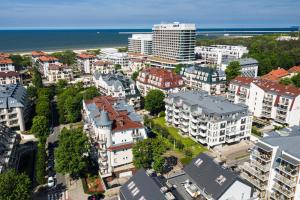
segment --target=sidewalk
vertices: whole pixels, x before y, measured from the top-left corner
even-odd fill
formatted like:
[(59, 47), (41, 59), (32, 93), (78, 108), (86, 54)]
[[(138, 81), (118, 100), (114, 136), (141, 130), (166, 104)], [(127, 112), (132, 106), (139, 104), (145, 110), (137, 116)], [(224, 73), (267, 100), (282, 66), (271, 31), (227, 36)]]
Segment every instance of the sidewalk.
[(66, 179), (66, 183), (68, 190), (68, 196), (69, 200), (85, 200), (90, 196), (84, 193), (81, 179), (76, 180), (72, 180), (70, 184), (70, 181), (69, 176), (66, 176), (65, 179)]

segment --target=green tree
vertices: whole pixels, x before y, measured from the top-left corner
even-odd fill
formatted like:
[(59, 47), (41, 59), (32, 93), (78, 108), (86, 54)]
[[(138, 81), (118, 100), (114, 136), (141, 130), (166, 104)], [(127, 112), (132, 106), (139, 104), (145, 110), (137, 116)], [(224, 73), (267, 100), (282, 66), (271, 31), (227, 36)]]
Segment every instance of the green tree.
[(47, 118), (51, 117), (50, 116), (50, 106), (49, 101), (42, 100), (38, 100), (38, 101), (35, 108), (36, 114), (39, 116), (45, 116)]
[(0, 199), (3, 200), (17, 200), (15, 199), (22, 200), (29, 200), (30, 198), (30, 179), (26, 175), (22, 173), (20, 174), (15, 171), (15, 170), (10, 169), (5, 172), (0, 174)]
[(37, 92), (38, 94), (37, 89), (37, 88), (33, 86), (29, 86), (27, 89), (27, 94), (30, 99), (33, 100), (37, 98)]
[(31, 130), (31, 133), (35, 135), (35, 136), (40, 139), (38, 140), (42, 143), (44, 143), (49, 134), (48, 119), (44, 116), (35, 116), (33, 119)]
[(292, 77), (291, 80), (296, 87), (300, 87), (300, 73), (298, 73), (298, 74)]
[(234, 62), (230, 62), (225, 71), (226, 75), (226, 78), (228, 82), (229, 82), (241, 74), (241, 66), (239, 62), (237, 61), (232, 61)]
[(99, 91), (98, 90), (95, 86), (91, 86), (91, 87), (86, 88), (84, 92), (83, 93), (83, 98), (84, 100), (89, 99), (93, 99), (95, 97), (100, 95)]
[(32, 65), (31, 60), (29, 56), (22, 56), (18, 54), (19, 55), (10, 55), (10, 58), (13, 62), (14, 66), (16, 66), (16, 70), (21, 70), (21, 69)]
[(152, 114), (157, 114), (162, 111), (164, 111), (165, 107), (164, 99), (165, 97), (164, 93), (162, 91), (158, 90), (154, 89), (156, 90), (150, 90), (146, 96), (145, 99), (145, 109), (149, 111)]
[(162, 173), (164, 168), (165, 160), (165, 158), (161, 156), (156, 156), (153, 161), (152, 168), (157, 172)]
[(87, 136), (83, 133), (81, 129), (68, 129), (64, 128), (59, 136), (59, 144), (55, 151), (55, 159), (56, 157), (55, 167), (56, 171), (63, 174), (69, 174), (73, 177), (77, 177), (87, 166), (87, 160), (85, 155), (89, 152), (89, 144)]
[(57, 83), (56, 86), (58, 91), (60, 91), (66, 88), (68, 84), (68, 82), (69, 81), (60, 79)]
[(71, 65), (72, 65), (76, 63), (76, 53), (70, 50), (67, 50), (63, 52), (56, 52), (51, 55), (59, 59), (62, 63), (70, 66)]
[(33, 86), (34, 86), (38, 89), (43, 87), (43, 84), (41, 74), (35, 66), (33, 69), (33, 75), (32, 80)]
[(35, 168), (36, 176), (36, 180), (39, 185), (44, 184), (45, 182), (46, 170), (45, 172), (46, 164), (45, 166), (46, 158), (45, 145), (43, 143), (39, 143), (38, 146), (37, 152), (36, 169)]
[(135, 71), (131, 76), (131, 79), (135, 81), (136, 81), (137, 78), (139, 74), (139, 71)]
[(290, 78), (283, 78), (278, 82), (281, 84), (286, 85), (290, 85), (292, 82)]
[(120, 64), (115, 64), (114, 67), (115, 71), (117, 71), (121, 69), (122, 68)]
[(173, 70), (173, 72), (177, 73), (175, 74), (180, 74), (181, 70), (182, 70), (183, 66), (182, 64), (178, 64), (178, 66), (177, 64)]

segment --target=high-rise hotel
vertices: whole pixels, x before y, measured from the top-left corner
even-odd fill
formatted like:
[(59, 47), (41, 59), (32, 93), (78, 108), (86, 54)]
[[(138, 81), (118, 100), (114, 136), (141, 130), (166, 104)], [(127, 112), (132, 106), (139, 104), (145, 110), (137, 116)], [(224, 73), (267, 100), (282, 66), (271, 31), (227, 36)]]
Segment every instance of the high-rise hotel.
[(195, 59), (195, 50), (196, 32), (196, 28), (195, 24), (181, 24), (177, 22), (171, 24), (160, 24), (154, 25), (152, 29), (153, 33), (153, 41), (152, 54), (153, 56), (149, 59), (152, 66), (168, 68), (172, 68), (181, 63), (187, 63)]

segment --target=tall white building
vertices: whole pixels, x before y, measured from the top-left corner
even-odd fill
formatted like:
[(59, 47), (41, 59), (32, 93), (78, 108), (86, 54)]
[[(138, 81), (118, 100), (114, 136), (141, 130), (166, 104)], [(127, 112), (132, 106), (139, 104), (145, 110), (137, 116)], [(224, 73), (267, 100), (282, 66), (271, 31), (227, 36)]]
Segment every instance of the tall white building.
[(241, 166), (242, 170), (241, 176), (254, 185), (261, 199), (265, 199), (278, 200), (282, 199), (293, 200), (300, 200), (300, 185), (299, 181), (300, 173), (300, 127), (298, 126), (293, 129), (285, 129), (281, 131), (278, 131), (258, 141), (252, 151), (250, 157), (250, 161)]
[(85, 74), (89, 74), (91, 73), (91, 69), (92, 63), (96, 61), (97, 59), (97, 57), (95, 55), (86, 53), (82, 53), (77, 56), (77, 61), (79, 65), (79, 67)]
[(166, 121), (176, 127), (179, 128), (182, 134), (192, 137), (200, 143), (211, 147), (224, 144), (228, 144), (238, 142), (245, 139), (249, 139), (251, 133), (252, 117), (246, 106), (238, 105), (231, 103), (221, 96), (209, 96), (205, 91), (188, 91), (182, 92), (171, 94), (166, 98)]
[(253, 77), (253, 78), (257, 77), (258, 71), (258, 66), (259, 64), (257, 60), (252, 58), (241, 58), (239, 59), (227, 59), (222, 62), (220, 69), (224, 71), (225, 71), (227, 67), (231, 62), (236, 61), (240, 63), (241, 69), (241, 76), (249, 77)]
[(151, 55), (152, 53), (152, 34), (133, 34), (131, 38), (128, 39), (128, 52), (131, 53), (139, 53), (145, 55)]
[(94, 144), (93, 149), (93, 157), (98, 160), (99, 166), (99, 173), (102, 178), (109, 177), (114, 175), (118, 177), (130, 176), (135, 168), (132, 163), (133, 161), (132, 148), (135, 142), (145, 139), (147, 136), (143, 125), (142, 124), (142, 118), (134, 112), (134, 108), (130, 105), (126, 104), (124, 100), (118, 100), (118, 98), (107, 96), (100, 96), (90, 100), (83, 101), (83, 108), (82, 113), (85, 124), (84, 129), (88, 134), (92, 144)]
[(153, 33), (153, 41), (152, 52), (153, 56), (149, 58), (151, 65), (161, 67), (168, 68), (172, 68), (176, 65), (183, 62), (189, 62), (195, 60), (195, 52), (196, 32), (196, 28), (195, 24), (183, 24), (176, 22), (172, 24), (160, 24), (154, 25), (152, 29)]

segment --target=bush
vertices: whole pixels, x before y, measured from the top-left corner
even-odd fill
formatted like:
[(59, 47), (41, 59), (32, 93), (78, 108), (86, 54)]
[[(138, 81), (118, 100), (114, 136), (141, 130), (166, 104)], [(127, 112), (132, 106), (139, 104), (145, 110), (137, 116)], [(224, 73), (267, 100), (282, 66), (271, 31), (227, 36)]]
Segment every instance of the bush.
[(260, 137), (262, 136), (262, 134), (256, 127), (252, 127), (251, 131), (252, 133), (253, 134)]
[(161, 111), (159, 114), (159, 117), (165, 117), (166, 113), (165, 115), (165, 111)]
[(46, 164), (45, 166), (46, 159), (46, 155), (45, 148), (44, 144), (39, 144), (38, 147), (37, 152), (36, 169), (36, 180), (39, 185), (43, 184), (47, 181), (45, 181), (46, 171), (45, 172)]
[(193, 155), (192, 151), (189, 149), (185, 149), (184, 152), (185, 156), (188, 157), (192, 157)]

